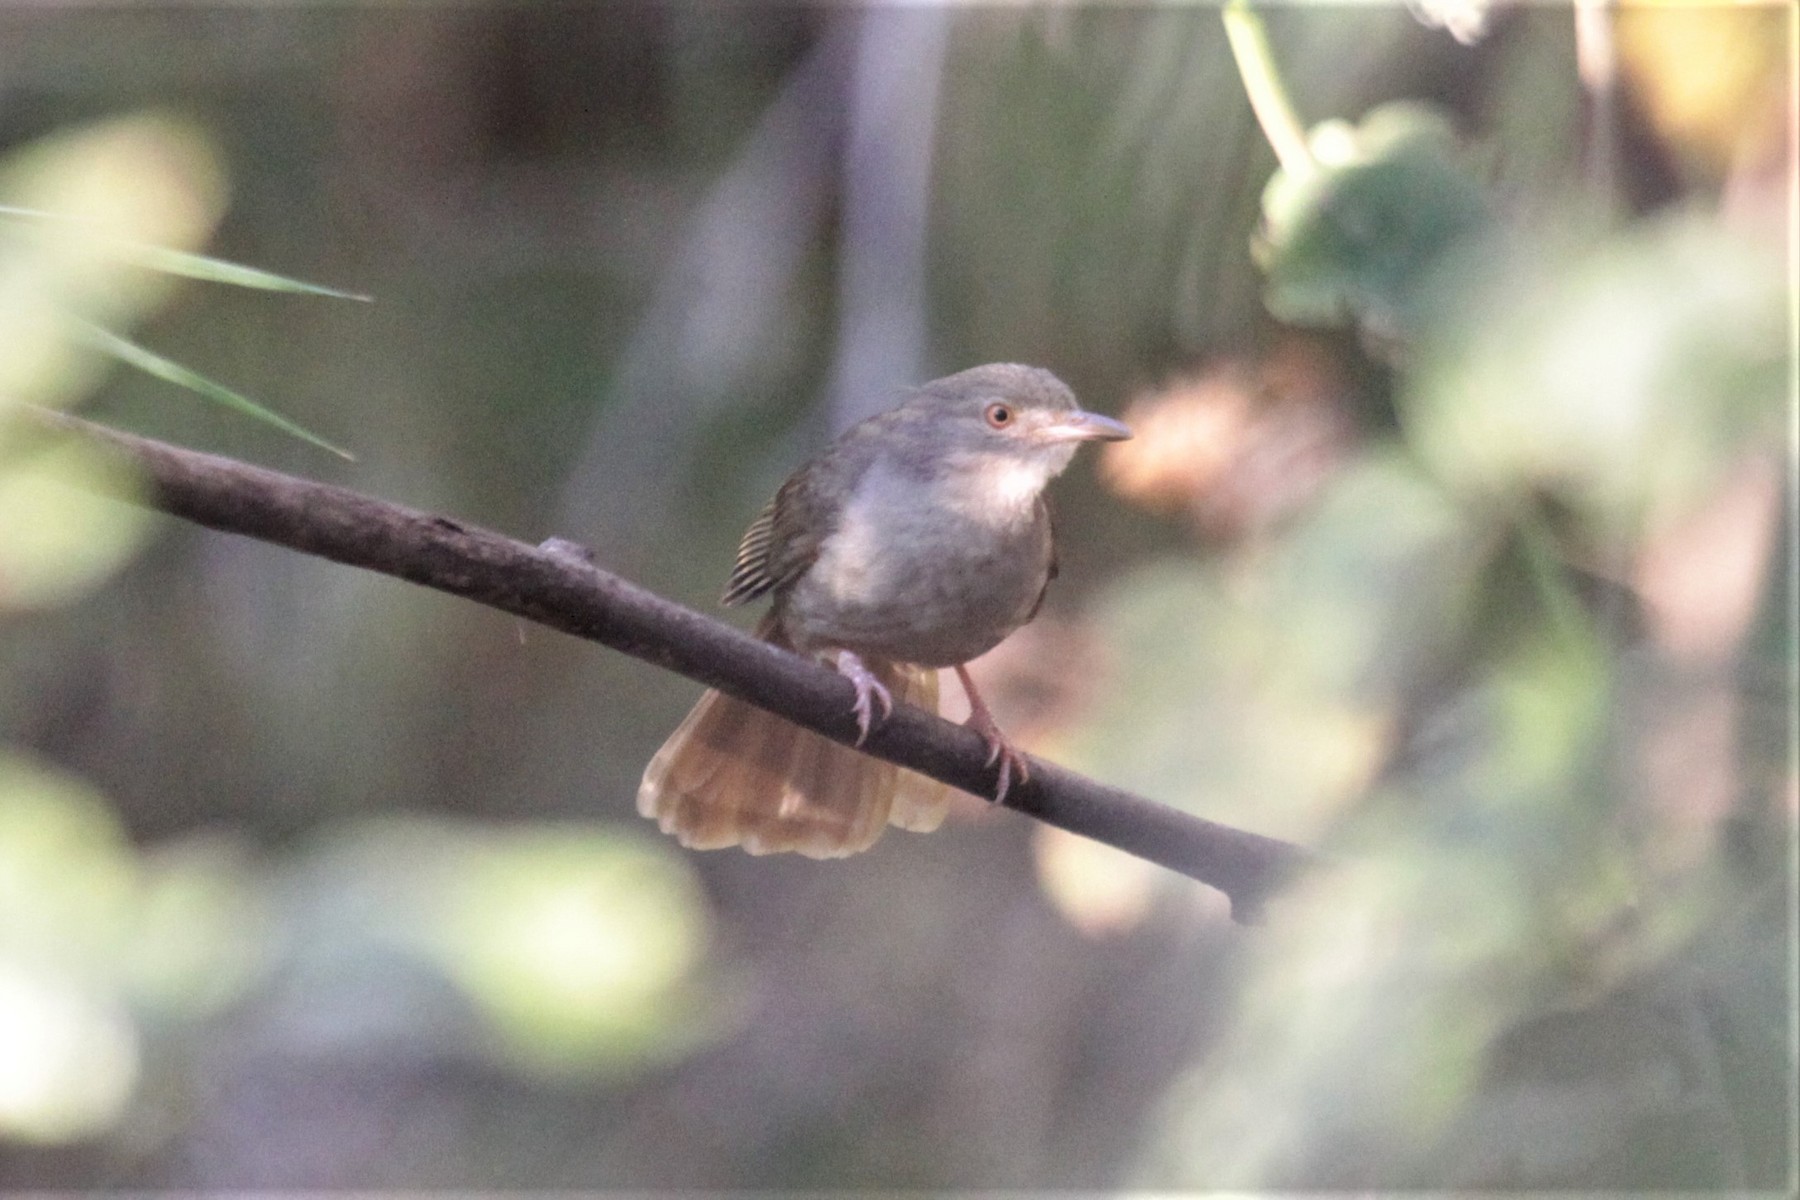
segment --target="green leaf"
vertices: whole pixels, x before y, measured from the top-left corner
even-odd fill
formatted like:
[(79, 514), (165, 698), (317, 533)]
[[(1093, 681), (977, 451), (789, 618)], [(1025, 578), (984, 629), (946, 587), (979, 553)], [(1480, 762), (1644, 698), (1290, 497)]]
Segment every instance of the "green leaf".
[[(207, 281), (257, 289), (369, 302), (371, 296), (331, 288), (211, 257), (144, 243), (122, 242), (117, 245), (122, 260), (153, 271)], [(67, 222), (77, 219), (50, 212), (0, 204), (0, 216), (42, 221)]]
[(120, 361), (152, 376), (191, 390), (210, 400), (272, 425), (281, 430), (350, 461), (356, 461), (351, 453), (225, 386), (207, 378), (190, 368), (166, 358), (99, 326), (84, 322), (79, 325), (89, 342), (96, 348)]
[(165, 273), (237, 286), (366, 302), (370, 302), (372, 297), (305, 282), (258, 269), (206, 256), (149, 245), (132, 245), (124, 248), (128, 259), (140, 266)]
[(1315, 126), (1309, 135), (1306, 171), (1279, 170), (1264, 189), (1262, 227), (1252, 243), (1253, 256), (1266, 275), (1265, 302), (1273, 315), (1288, 323), (1327, 326), (1355, 323), (1382, 337), (1412, 340), (1439, 315), (1439, 288), (1456, 261), (1454, 252), (1494, 226), (1492, 206), (1448, 118), (1427, 104), (1397, 100), (1370, 111), (1358, 125), (1334, 119)]

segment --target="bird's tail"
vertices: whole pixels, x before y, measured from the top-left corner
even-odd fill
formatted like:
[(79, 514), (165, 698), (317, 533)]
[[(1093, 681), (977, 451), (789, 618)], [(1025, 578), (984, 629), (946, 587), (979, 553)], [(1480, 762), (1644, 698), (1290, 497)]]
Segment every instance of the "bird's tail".
[[(638, 810), (691, 849), (709, 849), (740, 845), (753, 855), (792, 851), (817, 859), (847, 856), (869, 848), (888, 824), (922, 833), (937, 828), (948, 810), (948, 786), (857, 752), (715, 690), (708, 690), (647, 766), (637, 797)], [(870, 660), (865, 664), (896, 700), (937, 712), (937, 671)], [(780, 642), (774, 623), (766, 618), (757, 635)]]

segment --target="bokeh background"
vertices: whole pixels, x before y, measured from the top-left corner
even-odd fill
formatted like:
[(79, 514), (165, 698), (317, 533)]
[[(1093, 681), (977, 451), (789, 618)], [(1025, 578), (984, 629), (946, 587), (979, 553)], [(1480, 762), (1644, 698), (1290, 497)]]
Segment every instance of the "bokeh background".
[[(1787, 7), (1571, 9), (1420, 2), (1412, 7), (1280, 7), (1259, 24), (1313, 150), (1280, 174), (1215, 9), (757, 5), (9, 7), (0, 12), (0, 204), (82, 219), (0, 214), (0, 1188), (1005, 1188), (1792, 1188), (1794, 1179), (1793, 11)], [(367, 491), (520, 536), (584, 541), (608, 568), (710, 609), (743, 526), (789, 470), (904, 384), (994, 359), (1042, 363), (1139, 432), (1056, 485), (1063, 568), (1042, 618), (977, 666), (1004, 724), (1033, 750), (1171, 805), (1323, 849), (1331, 859), (1246, 930), (1203, 887), (969, 800), (945, 829), (833, 863), (682, 853), (633, 814), (638, 772), (698, 690), (679, 678), (471, 605), (95, 497), (133, 485), (7, 410), (31, 402)], [(356, 454), (351, 463), (114, 361), (98, 326), (249, 396)], [(192, 250), (374, 297), (367, 303), (249, 290), (146, 271), (131, 244)]]

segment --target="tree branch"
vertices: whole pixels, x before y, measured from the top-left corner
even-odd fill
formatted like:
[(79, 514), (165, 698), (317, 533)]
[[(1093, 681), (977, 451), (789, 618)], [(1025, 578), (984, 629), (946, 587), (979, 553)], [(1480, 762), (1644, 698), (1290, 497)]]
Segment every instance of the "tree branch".
[[(146, 503), (178, 517), (447, 592), (606, 646), (725, 692), (845, 744), (854, 741), (853, 686), (837, 673), (665, 599), (567, 553), (530, 546), (486, 530), (340, 488), (108, 429), (67, 415), (43, 412), (42, 422), (110, 447), (128, 459), (152, 486)], [(1252, 922), (1273, 889), (1311, 856), (1289, 843), (1218, 824), (1101, 784), (1034, 757), (1029, 780), (1012, 784), (1005, 806), (1195, 878), (1228, 894), (1235, 920)], [(979, 796), (991, 795), (995, 780), (984, 741), (974, 731), (903, 704), (872, 730), (862, 750)]]

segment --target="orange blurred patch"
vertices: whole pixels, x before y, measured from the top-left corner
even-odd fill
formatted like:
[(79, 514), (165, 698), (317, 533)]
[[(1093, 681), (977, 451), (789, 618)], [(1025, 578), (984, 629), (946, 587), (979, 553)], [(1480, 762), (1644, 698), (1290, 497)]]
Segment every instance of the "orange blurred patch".
[(1064, 919), (1087, 936), (1096, 938), (1132, 930), (1148, 916), (1160, 886), (1162, 871), (1150, 863), (1113, 848), (1046, 825), (1033, 831), (1032, 851), (1037, 875), (1045, 894)]
[(1786, 22), (1791, 18), (1785, 6), (1635, 5), (1618, 10), (1614, 32), (1623, 66), (1657, 129), (1681, 151), (1686, 162), (1717, 174), (1734, 161), (1780, 142), (1786, 105)]
[(1769, 702), (1746, 692), (1735, 670), (1757, 612), (1779, 534), (1783, 492), (1779, 464), (1762, 456), (1745, 459), (1702, 506), (1652, 533), (1634, 564), (1633, 581), (1642, 599), (1649, 637), (1675, 669), (1647, 689), (1641, 712), (1641, 778), (1647, 823), (1638, 832), (1650, 868), (1670, 875), (1698, 870), (1718, 852), (1726, 821), (1757, 796), (1744, 772), (1744, 723), (1761, 724), (1751, 706)]
[(1118, 495), (1145, 508), (1186, 515), (1204, 535), (1229, 541), (1265, 530), (1303, 506), (1341, 463), (1356, 436), (1344, 404), (1346, 385), (1333, 357), (1312, 340), (1293, 339), (1254, 367), (1230, 359), (1135, 399), (1123, 415), (1135, 438), (1106, 446), (1100, 464), (1102, 478)]
[(1754, 617), (1778, 529), (1782, 496), (1779, 466), (1762, 458), (1752, 458), (1702, 507), (1653, 535), (1639, 556), (1634, 576), (1656, 641), (1672, 658), (1698, 666), (1728, 662), (1740, 645)]

